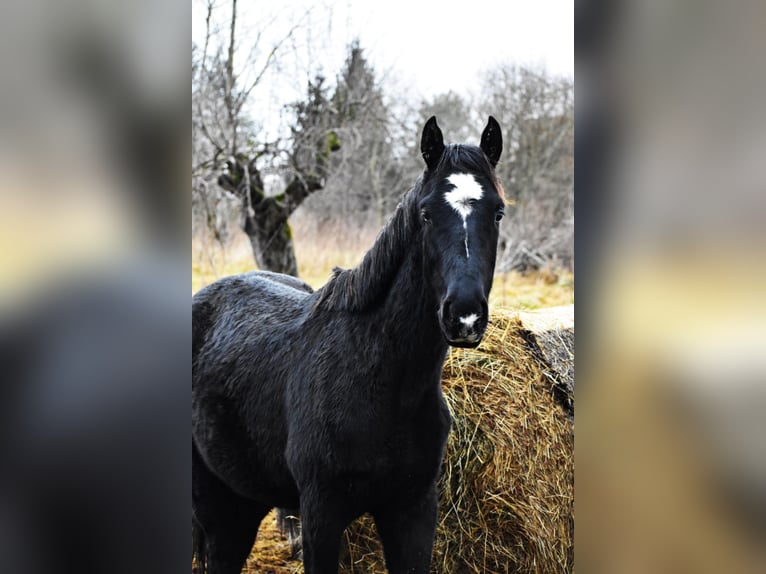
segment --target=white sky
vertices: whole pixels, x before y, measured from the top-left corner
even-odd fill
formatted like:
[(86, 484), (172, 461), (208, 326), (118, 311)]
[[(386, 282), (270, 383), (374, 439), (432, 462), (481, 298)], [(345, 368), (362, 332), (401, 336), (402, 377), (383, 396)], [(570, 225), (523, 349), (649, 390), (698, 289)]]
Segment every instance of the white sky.
[(511, 61), (545, 65), (552, 73), (573, 75), (574, 65), (573, 27), (574, 0), (507, 0), (497, 1), (475, 0), (431, 2), (414, 0), (390, 0), (368, 1), (345, 2), (343, 8), (348, 16), (349, 39), (358, 34), (373, 60), (381, 70), (393, 70), (423, 97), (450, 90), (463, 93), (477, 84), (477, 73), (498, 63)]
[[(332, 79), (343, 63), (347, 44), (357, 36), (370, 60), (389, 86), (409, 96), (415, 101), (451, 90), (464, 95), (477, 92), (480, 73), (500, 63), (540, 64), (555, 74), (574, 76), (574, 0), (465, 0), (461, 2), (445, 0), (439, 2), (411, 0), (239, 0), (239, 61), (243, 62), (257, 33), (264, 30), (262, 46), (284, 36), (287, 30), (298, 22), (302, 23), (280, 63), (283, 67), (281, 78), (268, 83), (268, 93), (262, 92), (258, 98), (271, 100), (274, 107), (303, 95), (307, 77), (319, 69)], [(199, 43), (204, 39), (204, 0), (193, 0), (193, 39)], [(218, 12), (223, 26), (227, 24), (230, 0), (217, 0)]]

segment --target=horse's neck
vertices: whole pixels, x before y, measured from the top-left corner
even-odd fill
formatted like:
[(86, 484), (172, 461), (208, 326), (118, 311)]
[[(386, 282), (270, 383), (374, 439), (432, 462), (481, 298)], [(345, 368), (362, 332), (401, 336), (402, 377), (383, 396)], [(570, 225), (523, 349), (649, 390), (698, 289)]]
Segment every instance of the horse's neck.
[(363, 263), (352, 272), (376, 278), (365, 285), (368, 297), (366, 303), (377, 307), (378, 323), (382, 328), (381, 335), (391, 343), (393, 355), (404, 361), (418, 362), (443, 360), (447, 347), (437, 323), (437, 302), (424, 277), (423, 248), (412, 214), (412, 206), (417, 197), (413, 190), (402, 202), (389, 223), (379, 236), (374, 246), (365, 257)]
[(364, 312), (380, 305), (390, 291), (399, 270), (408, 256), (416, 231), (411, 210), (415, 196), (410, 192), (398, 207), (392, 218), (380, 233), (371, 249), (365, 255), (361, 263), (356, 268), (337, 271), (332, 279), (317, 295), (315, 309), (326, 310)]
[(441, 380), (440, 376), (448, 348), (438, 324), (436, 303), (429, 287), (424, 284), (421, 255), (414, 250), (406, 256), (399, 269), (383, 305), (378, 310), (379, 315), (375, 331), (370, 335), (378, 339), (378, 344), (385, 348), (385, 353), (376, 355), (387, 357), (385, 364), (380, 366), (385, 374), (382, 378), (402, 416), (411, 417), (421, 408), (426, 397), (434, 397)]
[(396, 356), (405, 361), (442, 361), (447, 347), (438, 325), (437, 312), (437, 302), (423, 275), (422, 248), (419, 244), (414, 244), (403, 260), (400, 266), (380, 312), (380, 320), (384, 328), (384, 334), (395, 348)]
[(437, 323), (437, 303), (423, 276), (423, 264), (422, 243), (419, 239), (415, 206), (418, 197), (416, 188), (406, 195), (389, 222), (379, 235), (374, 245), (356, 268), (340, 271), (317, 295), (313, 304), (316, 311), (330, 310), (365, 314), (369, 323), (369, 336), (377, 339), (377, 344), (386, 346), (387, 356), (403, 364), (411, 364), (426, 370), (443, 361), (447, 347)]

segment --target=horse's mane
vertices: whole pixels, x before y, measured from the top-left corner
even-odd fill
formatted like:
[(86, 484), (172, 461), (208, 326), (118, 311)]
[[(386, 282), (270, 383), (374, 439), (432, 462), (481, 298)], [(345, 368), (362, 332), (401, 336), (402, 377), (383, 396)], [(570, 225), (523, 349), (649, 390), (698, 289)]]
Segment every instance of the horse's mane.
[(439, 163), (431, 177), (425, 172), (404, 196), (391, 218), (378, 235), (373, 246), (365, 255), (362, 261), (357, 267), (350, 269), (335, 268), (331, 280), (318, 291), (315, 308), (352, 311), (364, 310), (376, 302), (392, 283), (408, 249), (412, 246), (413, 233), (420, 227), (416, 205), (423, 195), (424, 186), (431, 180), (437, 181), (454, 172), (480, 173), (494, 183), (499, 194), (503, 197), (502, 188), (494, 175), (494, 171), (485, 154), (477, 145), (451, 144), (446, 146)]
[(357, 267), (350, 269), (335, 268), (331, 280), (318, 291), (317, 308), (340, 310), (360, 311), (370, 306), (391, 284), (408, 248), (417, 223), (415, 206), (422, 190), (422, 177), (404, 196), (398, 205), (392, 217), (379, 233), (372, 248), (366, 253), (362, 261)]

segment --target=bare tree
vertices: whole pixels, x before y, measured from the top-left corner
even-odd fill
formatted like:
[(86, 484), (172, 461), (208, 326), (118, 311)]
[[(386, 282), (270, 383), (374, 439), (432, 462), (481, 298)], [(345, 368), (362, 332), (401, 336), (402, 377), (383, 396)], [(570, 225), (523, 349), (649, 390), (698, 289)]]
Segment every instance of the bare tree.
[(289, 216), (309, 195), (323, 187), (323, 179), (316, 174), (296, 175), (280, 194), (270, 196), (265, 193), (263, 179), (257, 166), (258, 154), (250, 159), (241, 156), (227, 162), (227, 173), (220, 175), (218, 181), (219, 185), (239, 198), (242, 205), (242, 228), (249, 238), (258, 267), (262, 269), (298, 276), (298, 271), (291, 230), (288, 221)]
[(330, 154), (341, 147), (335, 132), (331, 128), (331, 116), (323, 78), (318, 76), (309, 82), (306, 98), (291, 105), (295, 115), (294, 123), (291, 127), (291, 140), (282, 154), (287, 158), (283, 166), (283, 172), (290, 180), (281, 193), (270, 195), (266, 193), (263, 176), (257, 165), (260, 155), (269, 153), (269, 146), (265, 145), (262, 151), (251, 158), (243, 157), (227, 161), (227, 172), (218, 178), (218, 185), (240, 198), (242, 206), (242, 228), (250, 239), (256, 261), (261, 268), (297, 276), (298, 272), (291, 231), (288, 222), (289, 217), (311, 193), (323, 188)]
[(481, 105), (482, 112), (494, 114), (504, 130), (505, 155), (498, 167), (498, 174), (513, 206), (502, 228), (499, 263), (500, 270), (536, 268), (551, 264), (570, 266), (573, 258), (574, 197), (574, 119), (573, 84), (570, 79), (551, 76), (546, 71), (520, 66), (501, 66), (490, 71), (485, 78), (483, 93), (488, 95)]
[[(482, 119), (486, 124), (486, 118), (479, 118), (477, 113), (473, 108), (470, 101), (454, 92), (450, 91), (442, 94), (438, 94), (428, 101), (422, 102), (418, 113), (419, 117), (415, 127), (420, 130), (430, 116), (436, 116), (440, 124), (449, 127), (449, 141), (458, 142), (478, 141), (479, 134), (475, 130), (475, 125), (481, 123)], [(416, 138), (412, 138), (416, 145), (419, 140)], [(419, 162), (419, 154), (417, 154)]]
[(360, 228), (381, 226), (388, 214), (392, 212), (406, 185), (401, 163), (396, 156), (395, 142), (391, 132), (392, 115), (377, 73), (367, 58), (358, 39), (348, 46), (347, 56), (329, 96), (327, 103), (326, 125), (332, 132), (337, 151), (326, 166), (327, 183), (322, 195), (310, 199), (311, 216), (326, 224)]
[(237, 42), (237, 0), (231, 0), (231, 11), (224, 39), (222, 34), (213, 30), (215, 5), (208, 0), (206, 14), (206, 38), (201, 50), (193, 47), (193, 188), (193, 205), (197, 207), (196, 221), (212, 229), (215, 236), (219, 238), (234, 205), (239, 212), (241, 228), (249, 238), (257, 267), (294, 275), (298, 274), (288, 217), (307, 196), (323, 187), (324, 178), (314, 165), (303, 165), (298, 161), (290, 161), (284, 188), (280, 194), (266, 194), (262, 165), (272, 165), (284, 157), (297, 158), (283, 141), (264, 142), (246, 110), (253, 92), (261, 83), (282, 49), (301, 24), (301, 19), (289, 29), (284, 36), (266, 48), (262, 47), (262, 31), (256, 34), (246, 60), (248, 75), (238, 75), (235, 59), (239, 53)]

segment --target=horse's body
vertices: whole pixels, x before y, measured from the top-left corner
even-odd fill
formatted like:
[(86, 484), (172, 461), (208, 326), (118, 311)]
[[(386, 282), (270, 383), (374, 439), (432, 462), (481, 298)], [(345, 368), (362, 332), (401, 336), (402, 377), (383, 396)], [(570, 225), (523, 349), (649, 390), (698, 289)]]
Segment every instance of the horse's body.
[[(485, 190), (498, 196), (487, 198), (485, 219), (493, 217), (502, 203), (494, 188), (492, 167), (497, 160), (485, 150), (486, 128), (481, 148), (463, 148), (485, 162), (461, 164), (461, 150), (442, 149), (452, 160), (425, 156), (429, 168), (420, 183), (408, 193), (358, 268), (339, 272), (318, 292), (294, 278), (259, 271), (226, 278), (198, 292), (193, 299), (193, 508), (195, 529), (204, 536), (197, 550), (197, 561), (208, 565), (211, 574), (239, 573), (263, 518), (272, 507), (301, 508), (305, 573), (336, 573), (341, 532), (354, 518), (369, 512), (374, 516), (391, 574), (428, 571), (437, 515), (436, 485), (451, 419), (440, 389), (441, 371), (449, 344), (476, 346), (486, 325), (486, 296), (491, 285), (497, 233), (470, 234), (480, 224), (478, 204), (473, 218), (465, 216), (455, 239), (432, 223), (427, 200), (436, 190), (436, 182), (429, 187), (429, 173), (442, 182), (440, 169), (453, 173), (471, 173)], [(435, 238), (450, 243), (443, 250), (460, 252), (461, 261), (432, 261)], [(452, 209), (441, 197), (432, 209)], [(424, 236), (424, 227), (431, 229), (431, 241)], [(474, 250), (473, 261), (469, 253), (469, 236)]]

